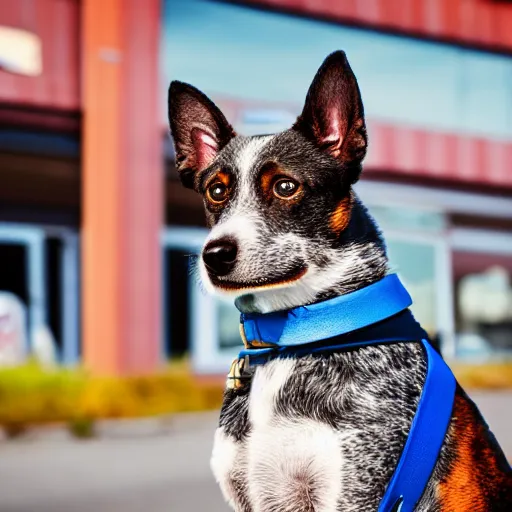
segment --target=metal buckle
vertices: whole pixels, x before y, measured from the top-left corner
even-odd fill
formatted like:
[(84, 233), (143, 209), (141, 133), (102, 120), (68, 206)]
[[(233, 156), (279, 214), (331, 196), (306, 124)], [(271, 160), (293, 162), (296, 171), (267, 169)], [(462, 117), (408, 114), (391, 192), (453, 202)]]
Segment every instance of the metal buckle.
[(250, 377), (249, 375), (244, 375), (244, 372), (249, 368), (250, 364), (249, 356), (245, 356), (244, 358), (237, 358), (232, 362), (227, 378), (226, 385), (227, 389), (236, 390), (243, 388), (246, 384)]

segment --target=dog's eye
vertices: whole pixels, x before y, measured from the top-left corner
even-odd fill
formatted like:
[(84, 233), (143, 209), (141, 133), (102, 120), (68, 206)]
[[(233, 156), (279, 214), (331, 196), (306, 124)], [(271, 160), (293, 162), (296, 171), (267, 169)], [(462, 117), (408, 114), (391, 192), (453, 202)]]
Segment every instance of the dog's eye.
[(207, 193), (209, 197), (213, 202), (217, 203), (221, 203), (227, 198), (228, 192), (227, 186), (220, 182), (218, 182), (213, 184), (208, 188)]
[(281, 179), (277, 181), (274, 185), (273, 189), (276, 196), (284, 198), (289, 198), (293, 196), (297, 191), (299, 187), (298, 183), (293, 180), (286, 178), (288, 179)]

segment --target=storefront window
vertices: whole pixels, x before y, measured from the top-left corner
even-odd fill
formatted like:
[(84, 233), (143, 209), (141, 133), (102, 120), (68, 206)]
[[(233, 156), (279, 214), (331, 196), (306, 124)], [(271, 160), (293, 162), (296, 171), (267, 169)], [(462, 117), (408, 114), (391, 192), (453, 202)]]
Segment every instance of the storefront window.
[(380, 227), (391, 230), (410, 231), (416, 233), (438, 233), (444, 230), (446, 226), (446, 222), (445, 215), (437, 211), (419, 210), (410, 208), (403, 206), (377, 206), (371, 205), (370, 212), (377, 221)]
[(495, 357), (512, 356), (512, 257), (496, 254), (490, 254), (456, 251), (453, 256), (455, 279), (455, 313), (457, 340), (456, 348), (458, 357), (481, 360)]

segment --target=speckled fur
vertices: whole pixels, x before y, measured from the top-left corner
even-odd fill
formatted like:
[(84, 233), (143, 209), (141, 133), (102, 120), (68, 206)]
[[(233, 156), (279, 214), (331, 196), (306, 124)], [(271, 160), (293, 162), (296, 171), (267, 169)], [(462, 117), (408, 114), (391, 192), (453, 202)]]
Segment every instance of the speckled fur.
[[(369, 347), (355, 351), (327, 356), (305, 357), (294, 362), (293, 371), (282, 387), (276, 394), (269, 415), (278, 433), (280, 424), (295, 421), (300, 426), (301, 422), (308, 420), (327, 426), (337, 435), (344, 465), (341, 475), (341, 492), (337, 500), (337, 508), (332, 510), (349, 511), (376, 510), (386, 484), (391, 476), (406, 438), (421, 393), (425, 372), (425, 362), (422, 347), (418, 344), (397, 344), (384, 347)], [(265, 424), (254, 427), (249, 420), (248, 411), (251, 392), (226, 391), (224, 403), (221, 413), (219, 428), (236, 443), (250, 447), (257, 430), (267, 428)], [(257, 367), (255, 377), (261, 372), (269, 371), (264, 367)], [(253, 482), (251, 475), (245, 472), (247, 482)], [(283, 362), (276, 361), (270, 364), (277, 366)]]
[[(293, 128), (274, 136), (244, 137), (236, 135), (219, 110), (196, 89), (181, 83), (171, 84), (169, 106), (171, 127), (176, 145), (178, 168), (184, 184), (205, 195), (206, 183), (219, 169), (230, 178), (229, 199), (220, 207), (205, 200), (207, 219), (212, 229), (207, 241), (230, 237), (239, 245), (236, 265), (228, 276), (213, 279), (203, 264), (198, 265), (208, 291), (231, 295), (241, 310), (248, 312), (268, 312), (314, 302), (356, 290), (382, 278), (388, 270), (386, 248), (379, 230), (351, 188), (358, 179), (366, 147), (364, 114), (357, 84), (343, 53), (339, 52), (328, 57), (309, 90), (304, 111)], [(375, 512), (398, 461), (414, 417), (426, 375), (426, 360), (421, 344), (413, 341), (354, 349), (344, 353), (275, 360), (250, 371), (250, 377), (243, 389), (226, 390), (212, 457), (212, 470), (229, 505), (238, 512)], [(416, 512), (512, 512), (512, 477), (505, 457), (475, 407), (461, 389), (457, 388), (454, 412), (440, 457)], [(269, 162), (276, 163), (302, 185), (299, 200), (287, 203), (262, 193), (261, 170)], [(330, 220), (341, 204), (350, 204), (350, 218), (342, 219), (342, 231), (332, 230)], [(293, 282), (286, 279), (299, 267), (305, 271)], [(225, 282), (240, 286), (226, 292)]]

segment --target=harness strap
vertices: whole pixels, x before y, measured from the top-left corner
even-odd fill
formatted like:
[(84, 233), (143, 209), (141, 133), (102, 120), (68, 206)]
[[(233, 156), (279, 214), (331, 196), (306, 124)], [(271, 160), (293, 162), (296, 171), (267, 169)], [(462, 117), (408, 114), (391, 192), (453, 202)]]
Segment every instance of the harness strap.
[(427, 340), (422, 340), (427, 356), (428, 367), (425, 381), (417, 410), (412, 422), (407, 440), (396, 468), (387, 488), (379, 507), (378, 512), (413, 512), (423, 494), (438, 459), (441, 448), (444, 441), (451, 417), (455, 395), (456, 381), (451, 371), (441, 357), (431, 346)]

